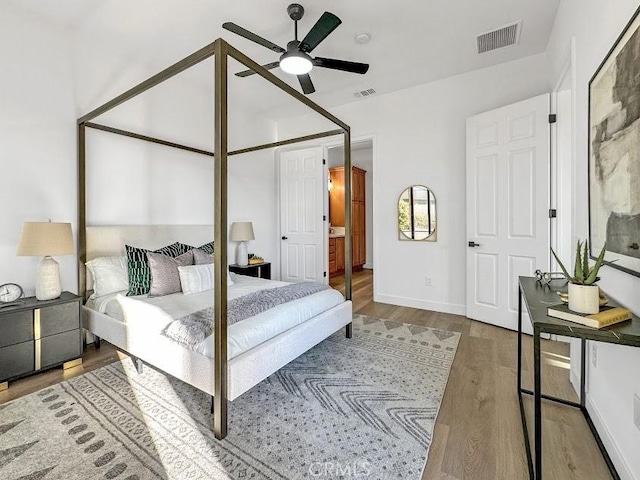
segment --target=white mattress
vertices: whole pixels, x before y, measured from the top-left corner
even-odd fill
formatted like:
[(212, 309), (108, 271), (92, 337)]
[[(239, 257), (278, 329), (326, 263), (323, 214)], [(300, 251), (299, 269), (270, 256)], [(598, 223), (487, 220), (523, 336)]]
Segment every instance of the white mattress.
[[(159, 297), (138, 296), (134, 297), (126, 297), (126, 291), (89, 299), (86, 306), (117, 319), (123, 323), (127, 329), (152, 335), (159, 334), (173, 320), (206, 308), (213, 304), (213, 290), (192, 295), (175, 294)], [(339, 304), (344, 302), (344, 297), (336, 290), (328, 289), (309, 296), (286, 303), (234, 324), (228, 327), (228, 358), (230, 359), (259, 345)], [(234, 284), (228, 287), (228, 296), (229, 300), (260, 290), (287, 285), (287, 283), (232, 274)], [(213, 359), (213, 334), (196, 347), (196, 351)]]

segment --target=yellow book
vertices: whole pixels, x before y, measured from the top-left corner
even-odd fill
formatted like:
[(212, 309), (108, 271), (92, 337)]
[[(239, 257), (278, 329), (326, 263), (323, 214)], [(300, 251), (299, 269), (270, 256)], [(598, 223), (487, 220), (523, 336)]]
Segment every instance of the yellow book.
[(552, 317), (570, 321), (598, 329), (631, 319), (633, 314), (628, 310), (622, 307), (602, 307), (599, 313), (589, 315), (571, 311), (565, 304), (548, 307), (547, 314)]
[(591, 319), (597, 322), (598, 326), (594, 328), (602, 328), (606, 326), (615, 324), (632, 318), (632, 313), (627, 309), (620, 307), (614, 307), (614, 308), (594, 314), (588, 316), (587, 318)]

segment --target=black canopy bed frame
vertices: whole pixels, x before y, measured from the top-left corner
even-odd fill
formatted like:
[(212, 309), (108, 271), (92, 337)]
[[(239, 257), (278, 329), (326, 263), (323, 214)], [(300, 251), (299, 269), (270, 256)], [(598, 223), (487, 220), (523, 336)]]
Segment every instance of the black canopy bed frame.
[[(213, 428), (216, 439), (224, 439), (227, 434), (227, 408), (228, 404), (227, 311), (227, 203), (228, 157), (342, 134), (344, 138), (344, 167), (346, 184), (351, 186), (351, 148), (350, 127), (345, 123), (315, 103), (220, 38), (88, 113), (77, 120), (78, 166), (78, 292), (86, 301), (87, 295), (85, 263), (87, 258), (86, 179), (86, 129), (94, 129), (187, 151), (214, 157), (214, 188), (215, 192), (214, 227), (214, 241), (216, 246), (214, 256), (215, 275), (214, 280), (214, 375)], [(214, 57), (214, 152), (204, 150), (91, 122), (95, 118), (212, 56)], [(266, 80), (336, 125), (337, 129), (231, 151), (228, 150), (228, 57), (233, 58)], [(346, 188), (345, 195), (345, 298), (348, 302), (352, 297), (351, 188)], [(346, 325), (346, 337), (352, 338), (352, 323)]]

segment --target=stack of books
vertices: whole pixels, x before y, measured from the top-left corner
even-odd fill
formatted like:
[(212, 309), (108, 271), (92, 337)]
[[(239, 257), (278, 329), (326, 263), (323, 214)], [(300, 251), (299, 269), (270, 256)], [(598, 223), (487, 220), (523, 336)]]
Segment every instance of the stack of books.
[(593, 314), (584, 314), (573, 311), (569, 309), (567, 304), (562, 304), (548, 307), (548, 316), (573, 322), (598, 329), (631, 319), (633, 314), (627, 309), (620, 307), (615, 307), (607, 306), (601, 307), (599, 313)]
[(264, 258), (260, 257), (257, 257), (253, 256), (255, 257), (250, 258), (248, 262), (250, 266), (251, 265), (255, 265), (264, 263)]

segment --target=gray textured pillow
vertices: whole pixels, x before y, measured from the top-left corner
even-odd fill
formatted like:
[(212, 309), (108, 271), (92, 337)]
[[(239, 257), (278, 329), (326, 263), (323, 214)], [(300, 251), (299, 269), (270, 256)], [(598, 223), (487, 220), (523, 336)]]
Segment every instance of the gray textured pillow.
[(175, 258), (166, 255), (152, 252), (147, 253), (148, 262), (151, 272), (151, 284), (149, 296), (162, 296), (182, 291), (178, 267), (192, 265), (193, 263), (194, 255), (191, 250)]
[(200, 249), (195, 249), (191, 251), (193, 251), (194, 259), (194, 264), (199, 265), (212, 264), (214, 261), (214, 255), (208, 253)]

